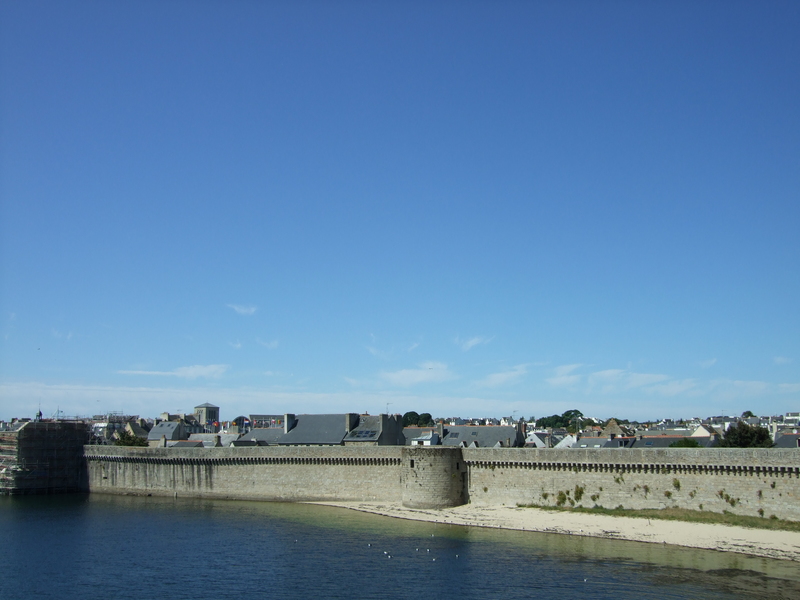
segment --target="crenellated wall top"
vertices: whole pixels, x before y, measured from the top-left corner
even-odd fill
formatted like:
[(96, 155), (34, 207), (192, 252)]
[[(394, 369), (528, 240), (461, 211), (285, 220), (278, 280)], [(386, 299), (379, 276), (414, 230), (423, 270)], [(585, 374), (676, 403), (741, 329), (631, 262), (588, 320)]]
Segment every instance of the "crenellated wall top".
[(800, 467), (800, 449), (766, 449), (714, 448), (612, 449), (550, 449), (528, 448), (463, 448), (463, 459), (469, 463), (480, 462), (537, 463), (621, 465), (664, 465), (754, 467), (780, 466), (791, 467)]
[(111, 446), (87, 445), (84, 449), (84, 455), (88, 458), (119, 457), (132, 458), (147, 458), (170, 459), (174, 458), (191, 459), (226, 459), (251, 458), (299, 459), (400, 459), (403, 447), (399, 446), (276, 446), (201, 448), (158, 448)]

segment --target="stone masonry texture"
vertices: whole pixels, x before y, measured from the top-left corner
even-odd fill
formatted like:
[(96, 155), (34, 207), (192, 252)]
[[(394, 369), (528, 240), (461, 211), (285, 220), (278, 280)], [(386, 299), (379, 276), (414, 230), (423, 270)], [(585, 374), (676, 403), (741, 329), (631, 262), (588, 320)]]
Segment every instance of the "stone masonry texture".
[(125, 448), (109, 446), (85, 446), (89, 491), (126, 494), (183, 495), (281, 501), (335, 500), (400, 502), (411, 508), (441, 508), (469, 502), (484, 505), (553, 505), (636, 509), (674, 507), (786, 519), (800, 521), (800, 449), (652, 449), (648, 450), (473, 448), (371, 446), (212, 448)]

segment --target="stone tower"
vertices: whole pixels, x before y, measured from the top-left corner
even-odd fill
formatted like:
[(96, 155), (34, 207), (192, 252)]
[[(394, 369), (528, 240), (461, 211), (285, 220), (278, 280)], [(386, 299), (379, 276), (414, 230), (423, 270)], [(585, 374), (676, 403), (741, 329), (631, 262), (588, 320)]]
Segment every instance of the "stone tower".
[(466, 470), (460, 447), (424, 446), (408, 446), (402, 450), (402, 505), (411, 508), (433, 509), (464, 505)]

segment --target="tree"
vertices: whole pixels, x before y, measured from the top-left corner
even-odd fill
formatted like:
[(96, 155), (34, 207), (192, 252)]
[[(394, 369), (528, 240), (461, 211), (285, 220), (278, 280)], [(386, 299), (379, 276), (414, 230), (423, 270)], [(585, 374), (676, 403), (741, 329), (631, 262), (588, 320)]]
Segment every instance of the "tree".
[(404, 428), (405, 427), (418, 425), (420, 415), (414, 411), (409, 411), (404, 414), (402, 418)]
[(752, 411), (748, 410), (747, 410), (742, 413), (741, 418), (745, 419), (754, 417), (756, 416)]
[(561, 427), (561, 415), (552, 415), (548, 417), (542, 417), (536, 421), (536, 427), (539, 428)]
[(560, 415), (553, 415), (539, 419), (536, 423), (536, 427), (547, 428), (575, 428), (575, 426), (579, 427), (581, 426), (583, 414), (578, 409), (571, 409)]
[(423, 413), (419, 415), (418, 423), (417, 424), (421, 427), (433, 426), (433, 419), (430, 413)]
[(701, 447), (697, 441), (693, 439), (684, 437), (683, 439), (674, 442), (670, 444), (669, 448), (697, 448)]
[(740, 420), (736, 425), (731, 425), (725, 433), (722, 439), (719, 440), (718, 445), (720, 447), (757, 448), (769, 448), (774, 445), (767, 429), (759, 426), (752, 426)]
[(120, 446), (148, 447), (148, 443), (146, 439), (137, 436), (125, 430), (122, 430), (117, 433), (118, 438), (115, 442), (115, 445)]
[(573, 433), (577, 433), (581, 429), (583, 413), (576, 409), (566, 411), (562, 416), (562, 418), (565, 422), (564, 428), (565, 426), (568, 432)]

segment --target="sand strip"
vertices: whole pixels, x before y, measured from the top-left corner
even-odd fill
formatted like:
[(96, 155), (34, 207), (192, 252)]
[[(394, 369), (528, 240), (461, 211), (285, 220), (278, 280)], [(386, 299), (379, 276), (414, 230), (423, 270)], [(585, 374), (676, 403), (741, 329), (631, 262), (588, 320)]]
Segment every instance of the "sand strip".
[(764, 530), (723, 525), (611, 516), (504, 506), (483, 506), (467, 505), (440, 510), (412, 509), (404, 507), (399, 503), (337, 502), (318, 502), (325, 505), (340, 507), (402, 519), (471, 526), (563, 534), (655, 543), (739, 553), (749, 555), (800, 562), (800, 532)]

